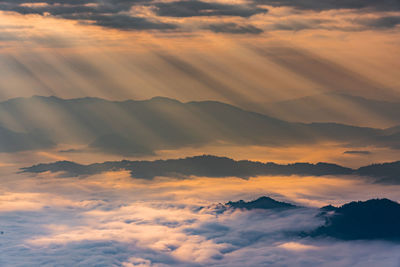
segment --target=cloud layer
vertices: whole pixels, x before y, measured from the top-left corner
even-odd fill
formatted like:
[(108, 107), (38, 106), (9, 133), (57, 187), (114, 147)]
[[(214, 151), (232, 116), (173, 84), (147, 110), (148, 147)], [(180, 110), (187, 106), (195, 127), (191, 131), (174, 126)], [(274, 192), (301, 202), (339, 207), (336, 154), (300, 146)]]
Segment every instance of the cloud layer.
[[(320, 211), (313, 207), (284, 210), (228, 209), (221, 213), (218, 203), (241, 199), (251, 200), (258, 196), (268, 194), (279, 200), (292, 202), (300, 206), (312, 204), (319, 207), (324, 203), (331, 203), (330, 199), (340, 199), (346, 203), (349, 199), (372, 198), (362, 192), (373, 192), (393, 198), (399, 198), (397, 187), (391, 187), (392, 192), (382, 186), (365, 184), (347, 179), (291, 178), (267, 179), (263, 178), (246, 180), (235, 179), (199, 178), (188, 181), (176, 183), (174, 179), (163, 178), (151, 182), (132, 179), (127, 172), (107, 173), (82, 179), (73, 178), (69, 179), (53, 177), (48, 174), (42, 174), (38, 177), (31, 177), (27, 175), (13, 174), (14, 167), (0, 167), (3, 179), (0, 212), (2, 217), (0, 250), (2, 254), (1, 264), (5, 266), (23, 265), (38, 266), (55, 264), (81, 266), (94, 266), (100, 262), (105, 265), (128, 266), (240, 266), (247, 264), (255, 266), (268, 264), (275, 265), (313, 265), (328, 266), (347, 265), (357, 262), (356, 266), (382, 263), (386, 266), (395, 266), (400, 248), (398, 244), (379, 241), (351, 241), (345, 242), (323, 238), (299, 238), (299, 231), (311, 231), (324, 223), (323, 218), (314, 216)], [(304, 179), (314, 179), (298, 183)], [(274, 205), (283, 203), (273, 201)], [(286, 184), (283, 179), (288, 179)]]
[[(136, 0), (132, 1), (120, 0), (89, 0), (75, 1), (71, 0), (57, 1), (23, 0), (16, 1), (2, 0), (0, 4), (0, 11), (14, 12), (24, 15), (33, 14), (43, 16), (49, 16), (76, 21), (83, 24), (87, 24), (122, 30), (146, 31), (150, 30), (163, 31), (191, 31), (208, 29), (216, 33), (251, 34), (259, 34), (265, 30), (285, 30), (294, 31), (317, 28), (351, 30), (357, 31), (369, 29), (379, 30), (397, 27), (398, 15), (388, 15), (384, 12), (398, 12), (400, 8), (398, 1), (394, 0), (379, 1), (375, 0), (365, 1), (352, 1), (348, 0), (338, 1), (318, 1), (256, 0), (245, 3), (229, 3), (218, 1), (202, 1), (198, 0), (180, 1), (144, 1)], [(381, 13), (378, 18), (345, 19), (351, 26), (341, 26), (339, 21), (323, 19), (307, 19), (308, 13), (313, 11), (318, 12), (330, 11), (341, 12), (341, 10), (349, 10), (358, 14), (369, 13)], [(303, 12), (305, 18), (290, 19), (285, 22), (276, 21), (277, 15), (269, 16), (269, 8), (288, 8), (292, 10), (291, 14)], [(207, 17), (211, 23), (205, 23), (201, 21), (191, 22), (184, 19), (198, 17)], [(267, 25), (262, 28), (250, 23), (250, 17), (256, 24)], [(261, 19), (252, 19), (257, 15), (261, 16)], [(271, 23), (269, 21), (275, 18), (275, 22)], [(334, 22), (324, 25), (327, 21)], [(239, 25), (232, 28), (235, 23)]]

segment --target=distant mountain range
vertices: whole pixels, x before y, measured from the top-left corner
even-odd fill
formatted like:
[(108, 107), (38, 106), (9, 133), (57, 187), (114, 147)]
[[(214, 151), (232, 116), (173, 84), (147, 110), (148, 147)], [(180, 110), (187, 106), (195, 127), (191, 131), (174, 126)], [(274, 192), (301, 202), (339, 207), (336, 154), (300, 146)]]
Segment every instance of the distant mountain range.
[(5, 128), (0, 126), (0, 152), (13, 152), (38, 149), (49, 148), (53, 147), (55, 144), (47, 138), (43, 138), (40, 134), (35, 132), (27, 133), (16, 132)]
[(373, 127), (385, 128), (400, 124), (400, 102), (393, 102), (370, 99), (358, 96), (348, 95), (340, 93), (324, 93), (280, 102), (270, 103), (266, 103), (256, 110), (257, 111), (283, 120), (308, 123), (315, 122), (332, 122), (344, 124)]
[[(303, 237), (330, 237), (345, 240), (381, 240), (400, 241), (400, 204), (394, 201), (387, 199), (372, 199), (365, 201), (356, 201), (345, 204), (339, 207), (335, 207), (331, 205), (322, 207), (318, 216), (323, 218), (325, 222), (323, 225), (311, 231), (299, 233)], [(292, 204), (278, 201), (271, 198), (263, 196), (255, 200), (247, 202), (242, 200), (235, 202), (230, 201), (224, 205), (219, 204), (217, 211), (219, 213), (224, 212), (230, 209), (253, 210), (261, 209), (264, 210), (281, 211), (290, 209), (296, 211), (296, 208), (303, 208)]]
[(308, 163), (296, 163), (285, 165), (273, 163), (264, 163), (244, 160), (238, 161), (229, 158), (204, 155), (203, 156), (189, 157), (181, 159), (176, 159), (149, 161), (112, 161), (87, 165), (83, 165), (68, 161), (61, 161), (52, 163), (40, 164), (27, 167), (21, 169), (22, 172), (33, 173), (42, 173), (48, 171), (54, 173), (60, 172), (61, 176), (72, 177), (92, 175), (110, 171), (125, 170), (130, 171), (132, 178), (151, 179), (158, 176), (162, 176), (180, 178), (186, 178), (190, 176), (221, 177), (238, 177), (246, 179), (250, 177), (261, 176), (275, 176), (280, 175), (284, 176), (295, 175), (306, 176), (349, 175), (367, 177), (377, 183), (396, 184), (400, 184), (400, 161), (391, 163), (377, 164), (367, 166), (356, 169), (347, 168), (335, 164), (323, 163), (312, 164)]
[[(360, 146), (371, 145), (395, 148), (400, 148), (400, 127), (393, 127), (387, 130), (353, 126), (335, 123), (295, 123), (248, 111), (223, 103), (212, 101), (192, 102), (184, 103), (171, 99), (158, 97), (142, 101), (109, 101), (97, 98), (63, 99), (52, 97), (35, 96), (28, 98), (16, 98), (0, 103), (0, 124), (4, 132), (8, 131), (0, 141), (0, 147), (8, 147), (2, 151), (10, 152), (46, 148), (56, 144), (82, 144), (93, 150), (122, 155), (150, 155), (161, 149), (174, 149), (184, 147), (218, 143), (242, 145), (258, 145), (285, 146), (299, 144), (312, 144), (329, 141)], [(14, 142), (24, 134), (26, 142)], [(40, 142), (36, 139), (40, 135)]]

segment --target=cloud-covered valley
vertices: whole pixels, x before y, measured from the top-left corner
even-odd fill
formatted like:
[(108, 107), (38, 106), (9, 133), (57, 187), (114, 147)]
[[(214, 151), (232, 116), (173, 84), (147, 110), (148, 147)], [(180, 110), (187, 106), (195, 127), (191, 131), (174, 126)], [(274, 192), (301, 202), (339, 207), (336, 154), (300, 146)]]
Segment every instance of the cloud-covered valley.
[[(2, 219), (0, 227), (1, 235), (2, 266), (92, 266), (240, 266), (247, 265), (258, 266), (267, 264), (277, 266), (297, 265), (344, 266), (352, 264), (356, 266), (374, 266), (384, 260), (385, 266), (397, 266), (400, 244), (382, 240), (366, 241), (344, 241), (328, 238), (301, 237), (300, 232), (309, 232), (324, 224), (324, 218), (316, 216), (320, 213), (318, 208), (330, 204), (338, 206), (351, 201), (385, 197), (399, 201), (398, 186), (378, 185), (359, 180), (335, 177), (259, 177), (247, 179), (194, 177), (188, 180), (178, 181), (174, 178), (162, 177), (152, 180), (133, 179), (127, 171), (109, 172), (89, 176), (85, 179), (75, 178), (62, 178), (46, 173), (33, 176), (28, 174), (15, 174), (15, 166), (2, 166), (2, 174), (0, 215)], [(266, 194), (278, 200), (296, 204), (305, 208), (281, 210), (230, 209), (220, 212), (221, 203), (243, 199), (247, 201)]]
[(131, 267), (136, 266), (238, 266), (319, 266), (400, 267), (400, 79), (400, 0), (17, 0), (0, 0), (0, 267), (107, 266)]

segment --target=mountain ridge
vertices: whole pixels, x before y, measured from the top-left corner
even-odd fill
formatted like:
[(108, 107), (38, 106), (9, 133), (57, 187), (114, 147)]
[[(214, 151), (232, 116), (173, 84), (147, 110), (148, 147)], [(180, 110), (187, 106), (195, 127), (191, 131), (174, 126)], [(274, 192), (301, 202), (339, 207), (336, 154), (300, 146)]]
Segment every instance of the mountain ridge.
[[(398, 225), (400, 222), (400, 203), (386, 198), (375, 198), (364, 201), (352, 201), (339, 206), (334, 206), (330, 205), (319, 208), (320, 213), (316, 216), (326, 221), (322, 225), (310, 231), (304, 231), (295, 234), (304, 238), (333, 238), (341, 240), (383, 240), (395, 242), (400, 242), (400, 229)], [(277, 212), (291, 210), (291, 212), (296, 212), (296, 210), (304, 207), (285, 202), (281, 202), (266, 196), (263, 196), (251, 201), (230, 201), (224, 204), (219, 204), (214, 207), (217, 214), (225, 212), (231, 209), (235, 210), (238, 209), (243, 211), (250, 210), (267, 210)]]
[(122, 170), (130, 171), (132, 178), (151, 179), (161, 176), (166, 176), (180, 178), (186, 178), (190, 176), (221, 177), (237, 177), (245, 179), (258, 176), (289, 176), (293, 175), (306, 176), (319, 176), (344, 175), (356, 177), (364, 177), (371, 180), (376, 183), (389, 184), (400, 184), (400, 161), (364, 166), (357, 169), (352, 169), (335, 164), (319, 162), (315, 164), (307, 163), (278, 164), (271, 162), (264, 163), (256, 161), (242, 160), (236, 161), (226, 157), (221, 157), (209, 155), (198, 156), (175, 159), (147, 161), (130, 161), (126, 160), (118, 161), (109, 161), (84, 165), (68, 161), (61, 161), (50, 163), (43, 163), (27, 167), (21, 168), (21, 172), (30, 173), (42, 173), (48, 171), (55, 173), (63, 173), (62, 176), (69, 177), (76, 177), (97, 174), (109, 171)]
[(308, 123), (313, 122), (332, 122), (378, 128), (387, 128), (400, 124), (400, 102), (385, 100), (379, 100), (353, 95), (341, 93), (328, 92), (296, 98), (282, 101), (265, 103), (255, 110), (265, 114), (279, 118), (283, 120)]
[[(241, 145), (263, 145), (268, 146), (309, 145), (327, 141), (360, 146), (371, 145), (400, 149), (400, 133), (396, 127), (388, 130), (354, 126), (336, 123), (295, 123), (286, 121), (217, 101), (193, 101), (184, 103), (173, 99), (162, 97), (157, 97), (147, 100), (110, 101), (98, 98), (76, 98), (67, 100), (53, 96), (49, 97), (34, 96), (30, 98), (16, 98), (0, 103), (0, 126), (11, 130), (28, 133), (35, 131), (50, 142), (56, 143), (85, 145), (101, 152), (124, 155), (153, 155), (157, 150), (168, 149), (177, 149), (183, 147), (222, 143)], [(126, 140), (126, 145), (121, 145), (120, 140)], [(0, 140), (0, 145), (7, 142), (7, 140)]]

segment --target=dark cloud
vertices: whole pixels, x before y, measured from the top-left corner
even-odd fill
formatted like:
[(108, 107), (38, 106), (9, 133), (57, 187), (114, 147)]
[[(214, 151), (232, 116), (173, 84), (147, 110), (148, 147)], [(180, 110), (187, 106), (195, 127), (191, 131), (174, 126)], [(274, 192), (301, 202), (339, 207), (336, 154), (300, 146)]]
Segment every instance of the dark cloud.
[[(170, 30), (177, 29), (178, 25), (155, 20), (147, 17), (128, 15), (133, 6), (150, 7), (158, 17), (181, 17), (229, 16), (247, 18), (254, 15), (267, 13), (268, 9), (259, 6), (262, 4), (274, 6), (287, 6), (299, 9), (310, 10), (350, 9), (365, 9), (389, 11), (394, 10), (400, 10), (398, 0), (369, 0), (365, 1), (359, 0), (323, 1), (311, 0), (303, 1), (297, 0), (293, 1), (285, 0), (255, 0), (248, 4), (229, 4), (217, 2), (208, 2), (196, 0), (167, 2), (159, 2), (151, 0), (59, 0), (52, 1), (47, 0), (0, 0), (0, 10), (16, 12), (20, 14), (36, 14), (44, 16), (50, 15), (55, 17), (74, 20), (84, 23), (110, 28), (129, 30)], [(272, 30), (290, 30), (294, 31), (319, 28), (352, 31), (358, 31), (367, 28), (381, 29), (392, 28), (399, 24), (399, 19), (395, 16), (390, 16), (377, 19), (369, 19), (356, 22), (358, 27), (341, 28), (321, 25), (324, 21), (315, 20), (311, 21), (298, 21), (278, 23), (271, 25)], [(252, 25), (232, 23), (214, 23), (205, 27), (213, 32), (220, 33), (243, 34), (243, 33), (256, 34), (262, 33), (264, 31)], [(43, 5), (26, 5), (39, 3)]]
[[(59, 4), (78, 5), (82, 5), (94, 3), (104, 2), (105, 1), (93, 0), (0, 0), (0, 3), (11, 3), (20, 5), (21, 4), (35, 4), (39, 3), (54, 4)], [(104, 0), (106, 1), (108, 0)]]
[[(167, 30), (176, 29), (178, 26), (168, 23), (164, 23), (157, 21), (153, 21), (147, 18), (131, 16), (123, 13), (124, 12), (128, 12), (132, 6), (138, 3), (138, 1), (123, 1), (113, 0), (95, 1), (91, 0), (73, 1), (26, 1), (23, 0), (19, 1), (0, 1), (0, 10), (17, 12), (24, 15), (29, 14), (50, 15), (61, 18), (74, 20), (104, 27), (128, 30)], [(47, 5), (35, 6), (20, 5), (27, 3), (47, 3)], [(94, 5), (86, 5), (88, 4), (96, 4)]]
[(220, 23), (218, 24), (211, 24), (205, 27), (205, 28), (210, 30), (216, 33), (222, 33), (241, 34), (259, 34), (263, 32), (263, 30), (256, 27), (252, 25), (239, 25), (235, 23)]
[(365, 19), (357, 20), (358, 23), (368, 28), (379, 29), (389, 29), (394, 28), (398, 25), (400, 25), (400, 16), (383, 16), (383, 17), (372, 19)]
[(323, 23), (330, 22), (330, 20), (317, 19), (301, 20), (298, 19), (294, 20), (287, 20), (276, 23), (274, 23), (268, 27), (272, 30), (296, 31), (306, 30), (309, 29), (324, 28), (326, 27), (322, 25), (325, 24)]
[(263, 14), (268, 12), (268, 10), (264, 8), (260, 8), (255, 6), (243, 5), (224, 4), (212, 2), (205, 2), (194, 0), (189, 1), (180, 1), (165, 3), (159, 3), (155, 4), (156, 10), (155, 9), (156, 14), (160, 16), (181, 17), (209, 16), (229, 16), (250, 17), (257, 14)]
[[(258, 14), (267, 12), (267, 9), (255, 6), (236, 4), (226, 4), (196, 1), (182, 1), (166, 3), (154, 3), (150, 1), (122, 0), (87, 0), (69, 1), (65, 0), (49, 1), (20, 0), (16, 1), (5, 0), (7, 1), (0, 1), (0, 10), (16, 12), (23, 15), (30, 14), (49, 15), (61, 18), (75, 20), (100, 26), (126, 30), (166, 30), (177, 29), (176, 25), (151, 20), (145, 17), (137, 17), (126, 14), (135, 5), (154, 7), (156, 14), (160, 16), (183, 17), (206, 16), (228, 16), (249, 17)], [(221, 32), (242, 33), (246, 32), (259, 34), (260, 30), (252, 26), (239, 26), (233, 27), (226, 24), (225, 31), (220, 27), (214, 27), (215, 30)], [(45, 5), (30, 6), (21, 4), (34, 4), (36, 3), (45, 3)]]
[(31, 14), (36, 14), (43, 15), (47, 13), (56, 16), (60, 16), (68, 14), (85, 13), (94, 11), (98, 8), (81, 5), (83, 6), (57, 5), (49, 5), (33, 7), (27, 6), (23, 6), (10, 3), (4, 4), (0, 4), (0, 9), (4, 11), (13, 11), (24, 15)]
[(254, 0), (255, 3), (268, 5), (280, 7), (283, 6), (291, 7), (299, 9), (321, 11), (325, 10), (342, 9), (368, 9), (388, 11), (395, 11), (400, 10), (400, 1), (396, 0), (322, 0), (324, 1), (318, 0)]
[(356, 150), (348, 150), (350, 151), (345, 151), (344, 154), (349, 154), (364, 155), (368, 155), (372, 153), (370, 151)]
[(111, 28), (115, 28), (125, 30), (170, 30), (175, 29), (179, 26), (170, 23), (154, 22), (142, 17), (134, 17), (126, 15), (114, 15), (110, 16), (106, 15), (92, 15), (82, 17), (91, 20), (93, 20), (95, 25)]

